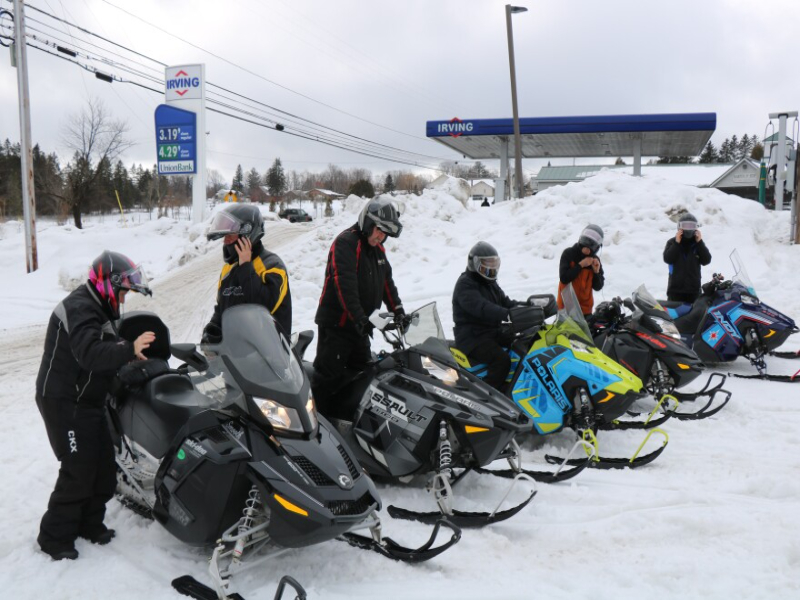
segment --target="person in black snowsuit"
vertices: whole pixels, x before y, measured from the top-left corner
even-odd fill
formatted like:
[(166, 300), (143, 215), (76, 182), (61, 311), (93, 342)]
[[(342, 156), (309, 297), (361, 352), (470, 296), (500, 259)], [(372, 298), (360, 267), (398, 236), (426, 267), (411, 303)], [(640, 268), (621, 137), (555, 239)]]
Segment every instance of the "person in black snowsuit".
[(405, 315), (392, 275), (392, 269), (382, 244), (387, 236), (398, 237), (402, 230), (397, 206), (389, 199), (379, 197), (370, 200), (361, 212), (357, 223), (338, 235), (334, 241), (328, 254), (325, 279), (315, 319), (319, 335), (314, 365), (315, 373), (313, 389), (318, 408), (322, 413), (347, 418), (352, 415), (340, 414), (344, 407), (329, 406), (330, 395), (339, 387), (345, 369), (364, 370), (371, 359), (370, 338), (373, 326), (368, 317), (384, 303), (398, 318)]
[(679, 220), (677, 233), (675, 237), (668, 240), (663, 253), (664, 262), (669, 265), (669, 275), (667, 291), (668, 300), (682, 302), (692, 303), (701, 295), (701, 267), (711, 263), (711, 254), (706, 246), (701, 232), (698, 227), (697, 219), (691, 213), (686, 213)]
[(208, 240), (224, 238), (223, 255), (225, 261), (219, 279), (216, 305), (212, 316), (203, 333), (203, 342), (218, 343), (221, 339), (222, 313), (231, 306), (248, 303), (261, 304), (267, 308), (280, 326), (288, 340), (292, 336), (292, 306), (288, 275), (285, 265), (278, 255), (264, 248), (261, 239), (264, 235), (263, 218), (258, 207), (248, 204), (232, 204), (216, 214), (207, 235)]
[(114, 530), (104, 526), (105, 506), (115, 493), (116, 481), (114, 451), (106, 420), (105, 402), (116, 371), (130, 361), (144, 358), (142, 352), (156, 339), (152, 332), (144, 332), (132, 343), (118, 338), (115, 322), (129, 290), (152, 295), (143, 272), (122, 254), (105, 250), (93, 263), (89, 273), (89, 281), (69, 294), (53, 311), (47, 328), (43, 355), (36, 383), (36, 402), (44, 421), (51, 447), (61, 464), (57, 481), (41, 523), (37, 540), (42, 550), (56, 560), (78, 558), (74, 543), (78, 536), (97, 544), (107, 544), (114, 536)]
[(484, 380), (496, 389), (501, 389), (509, 372), (511, 362), (508, 352), (502, 348), (510, 342), (502, 333), (501, 324), (509, 319), (509, 310), (520, 303), (511, 300), (503, 291), (496, 280), (499, 271), (500, 259), (494, 247), (482, 241), (474, 245), (469, 253), (467, 268), (460, 276), (455, 286), (452, 298), (454, 329), (456, 345), (475, 364), (487, 364), (487, 375)]

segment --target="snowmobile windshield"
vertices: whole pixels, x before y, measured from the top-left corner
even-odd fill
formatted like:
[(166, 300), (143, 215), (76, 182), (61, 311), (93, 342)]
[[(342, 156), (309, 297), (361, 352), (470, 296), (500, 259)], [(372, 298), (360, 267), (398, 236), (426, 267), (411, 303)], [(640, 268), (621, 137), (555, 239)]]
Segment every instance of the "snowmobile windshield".
[(571, 283), (561, 290), (561, 296), (564, 306), (558, 312), (554, 327), (550, 329), (546, 335), (546, 340), (548, 344), (555, 344), (558, 335), (565, 335), (568, 337), (577, 337), (582, 339), (592, 345), (594, 345), (589, 329)]
[(754, 286), (748, 275), (741, 258), (736, 249), (729, 255), (734, 269), (734, 276), (732, 277), (732, 281), (741, 285), (745, 288), (750, 295), (758, 297), (757, 296)]
[(424, 343), (427, 339), (432, 337), (445, 341), (445, 334), (438, 313), (436, 302), (430, 302), (410, 314), (411, 322), (405, 334), (405, 338), (406, 342), (409, 346), (413, 346)]
[(652, 314), (655, 312), (659, 312), (667, 314), (664, 308), (648, 291), (644, 284), (642, 284), (632, 293), (632, 300), (635, 306), (639, 308), (643, 313)]
[(244, 304), (227, 309), (222, 316), (222, 340), (215, 350), (233, 364), (236, 371), (234, 376), (243, 380), (239, 385), (246, 384), (282, 394), (296, 395), (300, 392), (304, 382), (304, 373), (302, 367), (292, 351), (286, 338), (279, 333), (274, 320), (264, 306), (253, 304)]

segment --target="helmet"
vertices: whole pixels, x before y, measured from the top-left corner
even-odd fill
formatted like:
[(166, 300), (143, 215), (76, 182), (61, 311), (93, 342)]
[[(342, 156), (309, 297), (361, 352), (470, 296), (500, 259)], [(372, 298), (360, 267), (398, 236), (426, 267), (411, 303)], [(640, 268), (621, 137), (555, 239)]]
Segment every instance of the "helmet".
[(402, 230), (402, 225), (399, 220), (400, 214), (400, 210), (396, 203), (389, 199), (384, 197), (377, 197), (372, 199), (365, 205), (360, 214), (358, 220), (358, 224), (361, 231), (367, 236), (371, 235), (373, 230), (376, 226), (388, 236), (398, 238)]
[(578, 240), (579, 244), (588, 248), (595, 254), (603, 244), (604, 236), (603, 230), (597, 225), (589, 224), (582, 231)]
[(469, 253), (467, 267), (468, 271), (475, 272), (479, 274), (486, 279), (492, 281), (496, 280), (499, 271), (500, 263), (500, 258), (495, 248), (487, 242), (481, 241), (473, 246)]
[(119, 318), (119, 293), (123, 290), (134, 291), (152, 296), (152, 292), (148, 286), (148, 281), (141, 267), (136, 265), (127, 257), (120, 253), (104, 250), (93, 262), (89, 270), (89, 283), (96, 291), (114, 319)]
[(695, 232), (699, 226), (696, 217), (688, 212), (681, 215), (678, 222), (678, 229), (683, 231), (684, 238), (690, 239), (694, 238)]
[[(215, 240), (233, 234), (248, 238), (253, 246), (264, 236), (264, 221), (259, 208), (251, 204), (234, 204), (226, 207), (214, 215), (207, 236), (207, 240)], [(231, 264), (237, 261), (238, 256), (233, 243), (223, 246), (223, 255), (227, 263)]]

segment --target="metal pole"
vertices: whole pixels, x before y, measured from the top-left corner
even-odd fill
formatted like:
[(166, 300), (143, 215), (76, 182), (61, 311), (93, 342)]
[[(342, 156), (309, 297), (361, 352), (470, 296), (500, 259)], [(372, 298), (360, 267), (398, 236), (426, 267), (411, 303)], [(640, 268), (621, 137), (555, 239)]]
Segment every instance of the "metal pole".
[(512, 8), (516, 12), (521, 12), (527, 10), (521, 7), (512, 7), (510, 4), (505, 6), (506, 15), (507, 33), (511, 84), (514, 137), (515, 141), (515, 177), (517, 185), (517, 198), (524, 198), (524, 180), (521, 163), (521, 141), (517, 99), (513, 37), (511, 20)]
[(38, 270), (38, 256), (36, 242), (35, 217), (35, 197), (30, 117), (30, 102), (27, 69), (27, 59), (23, 0), (13, 0), (14, 6), (15, 44), (14, 42), (18, 85), (20, 130), (21, 142), (21, 174), (22, 196), (26, 252), (26, 263), (27, 273)]

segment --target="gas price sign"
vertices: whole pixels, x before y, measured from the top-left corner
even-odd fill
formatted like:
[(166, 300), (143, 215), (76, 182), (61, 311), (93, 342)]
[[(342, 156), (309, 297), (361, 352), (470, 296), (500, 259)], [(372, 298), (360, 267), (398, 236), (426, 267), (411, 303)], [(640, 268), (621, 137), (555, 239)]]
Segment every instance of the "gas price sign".
[(169, 105), (162, 104), (158, 106), (155, 112), (156, 138), (158, 172), (163, 175), (176, 174), (193, 174), (197, 173), (196, 160), (196, 113), (176, 108)]

